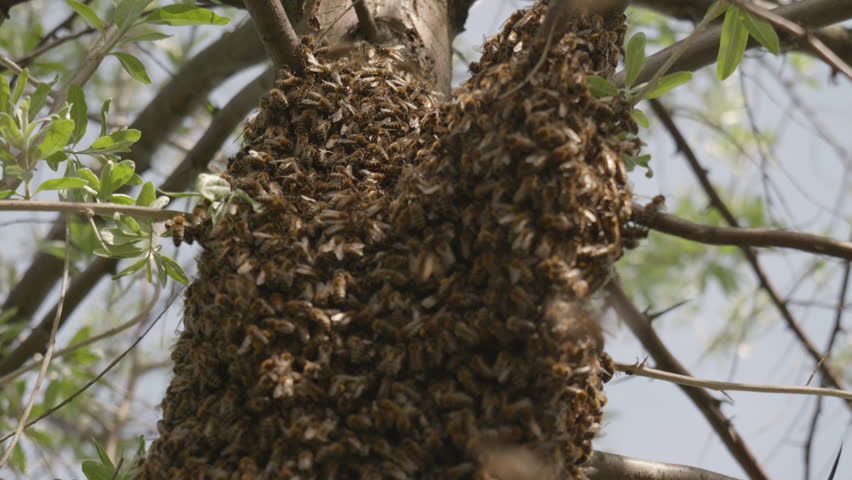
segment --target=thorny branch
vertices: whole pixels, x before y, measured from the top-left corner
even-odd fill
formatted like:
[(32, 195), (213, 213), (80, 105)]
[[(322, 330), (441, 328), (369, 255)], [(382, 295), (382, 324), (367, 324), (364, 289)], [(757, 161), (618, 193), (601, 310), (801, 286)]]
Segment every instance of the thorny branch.
[(840, 398), (852, 400), (852, 392), (844, 390), (826, 388), (802, 386), (784, 386), (753, 384), (749, 384), (701, 379), (691, 376), (672, 373), (635, 364), (615, 362), (616, 370), (631, 375), (635, 375), (667, 381), (675, 384), (721, 391), (746, 391), (753, 392), (809, 395)]
[(846, 259), (852, 259), (852, 242), (842, 241), (820, 236), (804, 233), (779, 230), (745, 228), (741, 227), (719, 227), (694, 223), (676, 216), (664, 213), (652, 207), (633, 204), (633, 210), (636, 222), (658, 231), (701, 243), (716, 245), (733, 245), (741, 247), (775, 247), (788, 248)]
[[(654, 360), (657, 368), (682, 375), (690, 376), (690, 374), (671, 353), (666, 347), (651, 326), (649, 319), (631, 302), (617, 281), (611, 281), (606, 287), (609, 301), (619, 316), (628, 326)], [(720, 402), (704, 390), (685, 386), (680, 387), (706, 418), (722, 442), (752, 480), (769, 480), (768, 475), (759, 464), (747, 445), (720, 408)]]
[[(843, 382), (840, 376), (836, 374), (827, 362), (821, 361), (824, 357), (795, 319), (764, 271), (758, 260), (756, 253), (749, 247), (741, 245), (741, 249), (757, 278), (760, 286), (767, 294), (789, 328), (804, 348), (817, 364), (827, 383), (837, 389), (844, 389)], [(693, 150), (680, 131), (668, 111), (658, 99), (650, 100), (652, 108), (672, 137), (677, 148), (686, 158), (691, 168), (709, 199), (711, 204), (731, 227), (740, 228), (739, 223), (720, 196), (710, 181), (705, 170), (698, 160)], [(848, 407), (852, 408), (852, 402), (847, 402)]]

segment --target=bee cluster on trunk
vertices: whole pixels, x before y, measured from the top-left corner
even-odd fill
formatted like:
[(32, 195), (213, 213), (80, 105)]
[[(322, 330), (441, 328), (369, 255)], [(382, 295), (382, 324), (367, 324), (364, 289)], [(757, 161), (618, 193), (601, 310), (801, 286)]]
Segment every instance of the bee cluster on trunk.
[(187, 291), (184, 326), (173, 352), (174, 377), (163, 402), (163, 418), (140, 478), (269, 479), (583, 479), (581, 465), (591, 453), (591, 441), (601, 426), (602, 384), (613, 374), (598, 325), (585, 310), (583, 301), (604, 282), (629, 237), (630, 195), (621, 158), (638, 147), (620, 134), (636, 128), (622, 99), (598, 100), (588, 93), (586, 74), (611, 75), (619, 55), (625, 27), (621, 16), (579, 18), (566, 35), (551, 40), (548, 51), (533, 39), (546, 7), (538, 5), (514, 15), (500, 34), (488, 41), (472, 78), (460, 88), (452, 102), (444, 103), (413, 72), (394, 68), (419, 57), (407, 49), (356, 44), (349, 53), (326, 60), (327, 47), (314, 47), (304, 77), (282, 76), (245, 129), (246, 148), (230, 160), (226, 178), (264, 206), (260, 213), (237, 201), (218, 225), (191, 228), (204, 247), (197, 279)]

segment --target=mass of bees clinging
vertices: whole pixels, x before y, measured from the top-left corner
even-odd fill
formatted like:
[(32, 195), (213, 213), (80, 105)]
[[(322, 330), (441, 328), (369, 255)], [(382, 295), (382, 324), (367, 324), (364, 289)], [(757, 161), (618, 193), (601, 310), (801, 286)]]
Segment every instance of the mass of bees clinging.
[(537, 479), (584, 478), (580, 466), (591, 453), (591, 441), (602, 425), (603, 383), (613, 374), (598, 325), (585, 310), (583, 301), (606, 280), (628, 237), (623, 232), (630, 215), (630, 196), (621, 157), (638, 147), (620, 134), (636, 129), (621, 99), (599, 100), (588, 94), (586, 74), (611, 75), (619, 56), (625, 27), (621, 16), (579, 18), (546, 52), (533, 39), (546, 7), (539, 5), (513, 15), (501, 32), (485, 44), (473, 77), (457, 91), (452, 102), (443, 103), (413, 74), (393, 67), (414, 57), (405, 49), (356, 45), (349, 54), (327, 61), (324, 46), (313, 47), (305, 77), (284, 75), (261, 103), (260, 113), (245, 127), (246, 148), (230, 160), (227, 179), (265, 206), (259, 213), (236, 201), (218, 226), (184, 227), (204, 245), (197, 279), (188, 290), (183, 328), (173, 353), (174, 377), (163, 402), (163, 419), (140, 478), (269, 479), (516, 479), (500, 452), (515, 452)]

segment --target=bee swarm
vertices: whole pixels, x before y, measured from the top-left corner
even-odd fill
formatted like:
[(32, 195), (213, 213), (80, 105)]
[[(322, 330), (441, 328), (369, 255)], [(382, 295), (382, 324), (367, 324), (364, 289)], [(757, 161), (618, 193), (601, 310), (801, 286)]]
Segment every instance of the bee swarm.
[(619, 57), (624, 31), (623, 16), (581, 18), (545, 52), (532, 42), (546, 7), (539, 4), (514, 15), (500, 34), (488, 41), (474, 75), (449, 103), (439, 103), (426, 83), (393, 65), (415, 58), (407, 49), (358, 45), (348, 55), (325, 61), (325, 47), (315, 48), (305, 77), (283, 76), (261, 104), (260, 113), (245, 128), (247, 147), (229, 161), (228, 180), (265, 206), (258, 214), (245, 203), (235, 203), (220, 224), (192, 234), (205, 246), (198, 278), (187, 292), (184, 327), (173, 353), (174, 377), (164, 400), (159, 432), (139, 478), (236, 479), (509, 479), (498, 452), (511, 451), (539, 466), (532, 479), (584, 479), (580, 466), (590, 455), (592, 439), (602, 423), (603, 384), (613, 373), (598, 327), (583, 310), (583, 299), (600, 287), (630, 236), (623, 233), (630, 216), (630, 195), (621, 158), (638, 147), (618, 135), (636, 128), (622, 99), (600, 101), (589, 94), (585, 75), (611, 75)]

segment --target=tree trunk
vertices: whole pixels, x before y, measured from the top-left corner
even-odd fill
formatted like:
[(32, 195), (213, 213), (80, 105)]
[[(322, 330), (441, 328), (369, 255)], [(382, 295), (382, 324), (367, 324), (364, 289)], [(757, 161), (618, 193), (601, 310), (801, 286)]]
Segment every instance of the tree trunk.
[(435, 92), (449, 91), (451, 38), (459, 31), (471, 1), (388, 0), (369, 2), (382, 32), (394, 40), (379, 47), (353, 42), (358, 23), (346, 0), (322, 1), (319, 8), (303, 5), (322, 39), (309, 42), (309, 64), (304, 78), (283, 74), (245, 130), (246, 148), (229, 161), (228, 180), (264, 207), (260, 212), (235, 199), (218, 225), (188, 228), (187, 239), (197, 238), (205, 248), (199, 263), (199, 276), (187, 292), (184, 327), (174, 351), (174, 378), (162, 403), (163, 419), (139, 478), (270, 479), (581, 479), (580, 465), (590, 456), (590, 441), (601, 425), (602, 383), (613, 373), (598, 330), (583, 302), (605, 280), (625, 241), (631, 205), (621, 155), (635, 153), (636, 143), (620, 135), (635, 128), (623, 99), (596, 100), (587, 91), (585, 74), (612, 75), (625, 30), (622, 14), (569, 19), (568, 34), (537, 43), (534, 38), (546, 7), (537, 5), (512, 17), (501, 34), (488, 42), (474, 76), (449, 104), (439, 103)]

